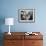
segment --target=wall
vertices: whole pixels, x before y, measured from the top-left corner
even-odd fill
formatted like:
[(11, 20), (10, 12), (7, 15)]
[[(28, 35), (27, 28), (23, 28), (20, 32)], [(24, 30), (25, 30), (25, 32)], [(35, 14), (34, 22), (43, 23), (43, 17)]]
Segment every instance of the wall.
[[(23, 31), (21, 32), (25, 31), (29, 31), (29, 32), (33, 31), (37, 31), (44, 32), (46, 31), (46, 20), (45, 22), (46, 18), (46, 8), (45, 4), (46, 6), (46, 1), (44, 0), (45, 1), (41, 0), (1, 0), (1, 10), (0, 8), (1, 12), (0, 16), (5, 17), (5, 18), (8, 17), (13, 17), (15, 19), (15, 23), (14, 26), (11, 27), (11, 31)], [(18, 20), (18, 9), (22, 9), (20, 8), (32, 9), (30, 8), (35, 8), (35, 23), (19, 23)], [(3, 32), (8, 31), (8, 28), (5, 24), (1, 26), (2, 33)]]

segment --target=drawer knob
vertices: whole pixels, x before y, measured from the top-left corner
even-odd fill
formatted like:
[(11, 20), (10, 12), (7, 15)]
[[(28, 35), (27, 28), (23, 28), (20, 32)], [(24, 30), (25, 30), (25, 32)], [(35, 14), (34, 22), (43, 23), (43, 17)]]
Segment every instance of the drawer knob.
[(33, 45), (35, 42), (32, 42)]

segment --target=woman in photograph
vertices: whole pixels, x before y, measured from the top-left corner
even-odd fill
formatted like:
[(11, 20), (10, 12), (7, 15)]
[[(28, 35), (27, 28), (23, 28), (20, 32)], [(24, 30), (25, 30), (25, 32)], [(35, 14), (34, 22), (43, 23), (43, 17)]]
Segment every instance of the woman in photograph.
[(26, 20), (26, 11), (21, 11), (21, 20)]
[(33, 13), (34, 12), (30, 11), (28, 13), (28, 20), (33, 20)]

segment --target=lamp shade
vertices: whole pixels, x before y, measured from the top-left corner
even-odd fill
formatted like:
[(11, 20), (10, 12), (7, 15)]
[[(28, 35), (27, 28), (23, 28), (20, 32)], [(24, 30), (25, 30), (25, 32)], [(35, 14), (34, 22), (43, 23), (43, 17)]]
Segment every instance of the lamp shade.
[(14, 18), (5, 18), (5, 25), (14, 25)]

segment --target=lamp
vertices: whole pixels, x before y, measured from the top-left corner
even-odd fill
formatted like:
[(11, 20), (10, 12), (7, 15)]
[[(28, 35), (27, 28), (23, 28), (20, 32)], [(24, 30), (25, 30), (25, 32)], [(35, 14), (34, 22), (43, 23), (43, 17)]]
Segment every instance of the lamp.
[(14, 18), (5, 18), (5, 25), (9, 25), (9, 30), (8, 34), (11, 35), (10, 30), (10, 25), (14, 25)]

